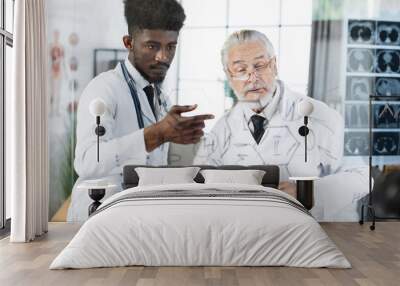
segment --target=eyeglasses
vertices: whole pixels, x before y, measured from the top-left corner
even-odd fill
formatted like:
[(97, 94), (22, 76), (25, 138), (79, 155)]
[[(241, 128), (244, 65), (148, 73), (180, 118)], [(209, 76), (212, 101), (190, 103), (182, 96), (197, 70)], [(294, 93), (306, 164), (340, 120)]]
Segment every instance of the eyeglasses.
[(264, 74), (267, 70), (271, 68), (271, 64), (272, 64), (275, 57), (272, 57), (271, 59), (266, 62), (261, 63), (257, 63), (253, 65), (253, 70), (249, 71), (247, 68), (241, 68), (237, 71), (233, 72), (231, 72), (228, 70), (230, 74), (232, 79), (242, 81), (248, 81), (253, 73), (258, 77)]

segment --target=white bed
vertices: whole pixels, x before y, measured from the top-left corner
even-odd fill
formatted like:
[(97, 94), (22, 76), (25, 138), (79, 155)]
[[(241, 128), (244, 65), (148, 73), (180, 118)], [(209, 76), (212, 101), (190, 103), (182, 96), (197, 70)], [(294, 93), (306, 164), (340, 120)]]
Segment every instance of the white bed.
[(116, 194), (104, 201), (96, 213), (88, 219), (73, 239), (51, 264), (50, 269), (108, 267), (135, 265), (156, 266), (278, 266), (351, 268), (350, 263), (330, 239), (317, 222), (295, 199), (276, 189), (261, 186), (232, 184), (206, 184), (192, 183), (157, 186), (140, 186), (128, 189)]

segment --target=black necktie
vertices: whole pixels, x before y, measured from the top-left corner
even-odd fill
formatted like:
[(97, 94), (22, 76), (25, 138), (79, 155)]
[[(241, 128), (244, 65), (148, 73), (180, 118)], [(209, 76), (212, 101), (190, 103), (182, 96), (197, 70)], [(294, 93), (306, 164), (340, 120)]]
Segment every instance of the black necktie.
[(156, 115), (154, 103), (154, 89), (152, 85), (149, 85), (144, 88), (143, 89), (146, 95), (149, 102), (151, 108), (155, 117), (156, 117)]
[(259, 143), (265, 131), (264, 126), (264, 121), (267, 119), (259, 115), (254, 115), (250, 117), (253, 124), (254, 128), (253, 136), (257, 144)]

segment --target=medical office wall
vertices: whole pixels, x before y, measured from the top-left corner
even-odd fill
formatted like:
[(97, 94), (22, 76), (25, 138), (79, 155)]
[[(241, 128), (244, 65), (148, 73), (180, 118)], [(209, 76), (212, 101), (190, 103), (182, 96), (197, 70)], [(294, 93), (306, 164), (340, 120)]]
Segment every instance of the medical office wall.
[[(173, 104), (198, 104), (198, 113), (206, 112), (215, 114), (216, 118), (207, 122), (206, 132), (210, 132), (222, 115), (233, 107), (236, 99), (226, 80), (220, 60), (220, 51), (227, 36), (234, 31), (242, 29), (256, 29), (266, 34), (274, 46), (277, 56), (279, 78), (292, 90), (306, 95), (310, 95), (324, 102), (344, 116), (344, 96), (346, 88), (345, 75), (345, 57), (343, 52), (337, 53), (336, 65), (330, 74), (325, 74), (322, 62), (315, 55), (315, 50), (324, 51), (323, 46), (315, 44), (321, 41), (313, 34), (316, 23), (327, 20), (339, 26), (337, 37), (325, 39), (329, 43), (334, 43), (337, 51), (343, 51), (346, 37), (345, 24), (347, 18), (371, 18), (382, 17), (392, 10), (394, 1), (261, 0), (181, 0), (187, 17), (180, 36), (178, 49), (173, 64), (168, 73), (164, 88)], [(114, 68), (117, 62), (125, 58), (126, 54), (122, 42), (122, 37), (127, 31), (123, 10), (122, 0), (47, 0), (48, 17), (50, 104), (50, 167), (50, 221), (65, 221), (69, 205), (71, 190), (77, 176), (73, 168), (75, 140), (76, 109), (81, 93), (92, 78), (102, 72)], [(169, 159), (170, 165), (182, 165), (191, 164), (198, 147), (191, 145), (171, 145)], [(346, 200), (353, 208), (366, 193), (366, 188), (346, 194)], [(345, 163), (349, 166), (366, 166), (366, 157), (354, 156)], [(322, 86), (314, 79), (318, 75), (331, 78), (329, 87)], [(327, 215), (328, 219), (344, 219), (336, 214), (341, 211), (339, 207)], [(340, 201), (342, 195), (338, 195), (333, 198)], [(354, 214), (351, 219), (357, 219)]]
[[(371, 165), (373, 177), (376, 183), (373, 188), (376, 215), (381, 218), (396, 217), (400, 215), (398, 207), (394, 210), (390, 207), (392, 199), (389, 193), (389, 189), (383, 182), (395, 174), (391, 174), (400, 164), (398, 135), (399, 131), (397, 108), (400, 106), (393, 96), (400, 95), (398, 80), (400, 76), (399, 37), (400, 1), (392, 0), (390, 1), (320, 1), (320, 6), (314, 10), (309, 89), (310, 96), (324, 102), (341, 113), (344, 120), (343, 161), (344, 168), (356, 170), (363, 166), (369, 166), (369, 156), (370, 150), (372, 155)], [(353, 196), (352, 201), (361, 202), (367, 198), (364, 192), (352, 191)], [(373, 99), (369, 106), (369, 96), (386, 96), (378, 99)], [(371, 117), (371, 133), (369, 133), (369, 121)]]
[[(313, 59), (310, 68), (309, 95), (326, 103), (340, 112), (345, 120), (345, 135), (344, 146), (345, 164), (350, 165), (367, 163), (369, 151), (368, 133), (369, 121), (369, 110), (368, 101), (369, 95), (395, 95), (400, 93), (397, 77), (399, 76), (399, 38), (400, 0), (387, 1), (327, 1), (314, 11), (313, 32), (311, 55)], [(396, 104), (389, 109), (393, 112), (393, 118), (389, 118), (385, 108), (385, 101), (373, 106), (373, 118), (374, 148), (373, 155), (381, 155), (377, 162), (385, 164), (398, 162), (398, 148), (398, 142), (393, 134), (387, 134), (396, 124), (395, 114)], [(387, 144), (375, 144), (384, 137)]]
[[(181, 32), (178, 50), (164, 86), (172, 102), (182, 104), (197, 103), (199, 107), (198, 112), (210, 112), (216, 115), (216, 119), (208, 122), (207, 130), (210, 130), (220, 116), (233, 105), (235, 98), (227, 85), (220, 61), (220, 52), (223, 42), (229, 33), (244, 28), (257, 29), (267, 34), (274, 45), (280, 62), (280, 73), (294, 89), (305, 93), (307, 89), (309, 52), (310, 46), (312, 0), (288, 2), (284, 0), (263, 1), (253, 0), (249, 5), (237, 0), (202, 1), (192, 0), (181, 1), (187, 16), (184, 28)], [(75, 139), (76, 110), (80, 95), (87, 84), (95, 75), (114, 67), (117, 62), (126, 56), (121, 38), (127, 31), (125, 20), (123, 16), (123, 1), (91, 0), (49, 0), (47, 4), (50, 74), (50, 155), (51, 159), (50, 190), (50, 219), (56, 221), (64, 221), (68, 209), (70, 192), (76, 178), (73, 166)], [(195, 146), (171, 146), (170, 164), (184, 164), (193, 160)], [(297, 42), (297, 49), (293, 52), (290, 48), (293, 42)], [(302, 13), (293, 13), (300, 9)], [(291, 9), (295, 5), (298, 9)]]

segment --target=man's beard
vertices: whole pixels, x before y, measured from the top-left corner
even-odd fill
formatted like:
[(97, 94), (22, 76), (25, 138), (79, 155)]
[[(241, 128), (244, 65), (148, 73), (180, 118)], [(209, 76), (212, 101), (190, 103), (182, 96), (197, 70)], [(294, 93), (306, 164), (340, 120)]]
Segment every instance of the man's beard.
[(143, 77), (145, 79), (149, 82), (159, 84), (163, 82), (165, 78), (170, 65), (165, 63), (161, 63), (153, 65), (150, 65), (150, 70), (152, 69), (156, 69), (160, 67), (162, 67), (166, 69), (165, 75), (164, 76), (156, 77), (151, 77), (147, 74), (135, 63), (135, 67), (138, 71)]
[(160, 69), (164, 69), (165, 71), (165, 72), (164, 76), (160, 76), (158, 77), (152, 78), (152, 81), (155, 83), (162, 83), (164, 80), (166, 76), (170, 66), (170, 64), (164, 63), (157, 63), (159, 64), (150, 65), (150, 70), (154, 69), (158, 70)]
[[(247, 102), (259, 102), (261, 98), (267, 96), (271, 96), (274, 91), (276, 87), (276, 80), (270, 85), (269, 85), (263, 82), (257, 82), (253, 84), (251, 84), (245, 87), (243, 91), (239, 93), (235, 90), (233, 90), (238, 99), (238, 101)], [(263, 94), (258, 95), (256, 98), (250, 98), (246, 95), (249, 91), (253, 90), (257, 90), (258, 89), (264, 89), (267, 91)]]

